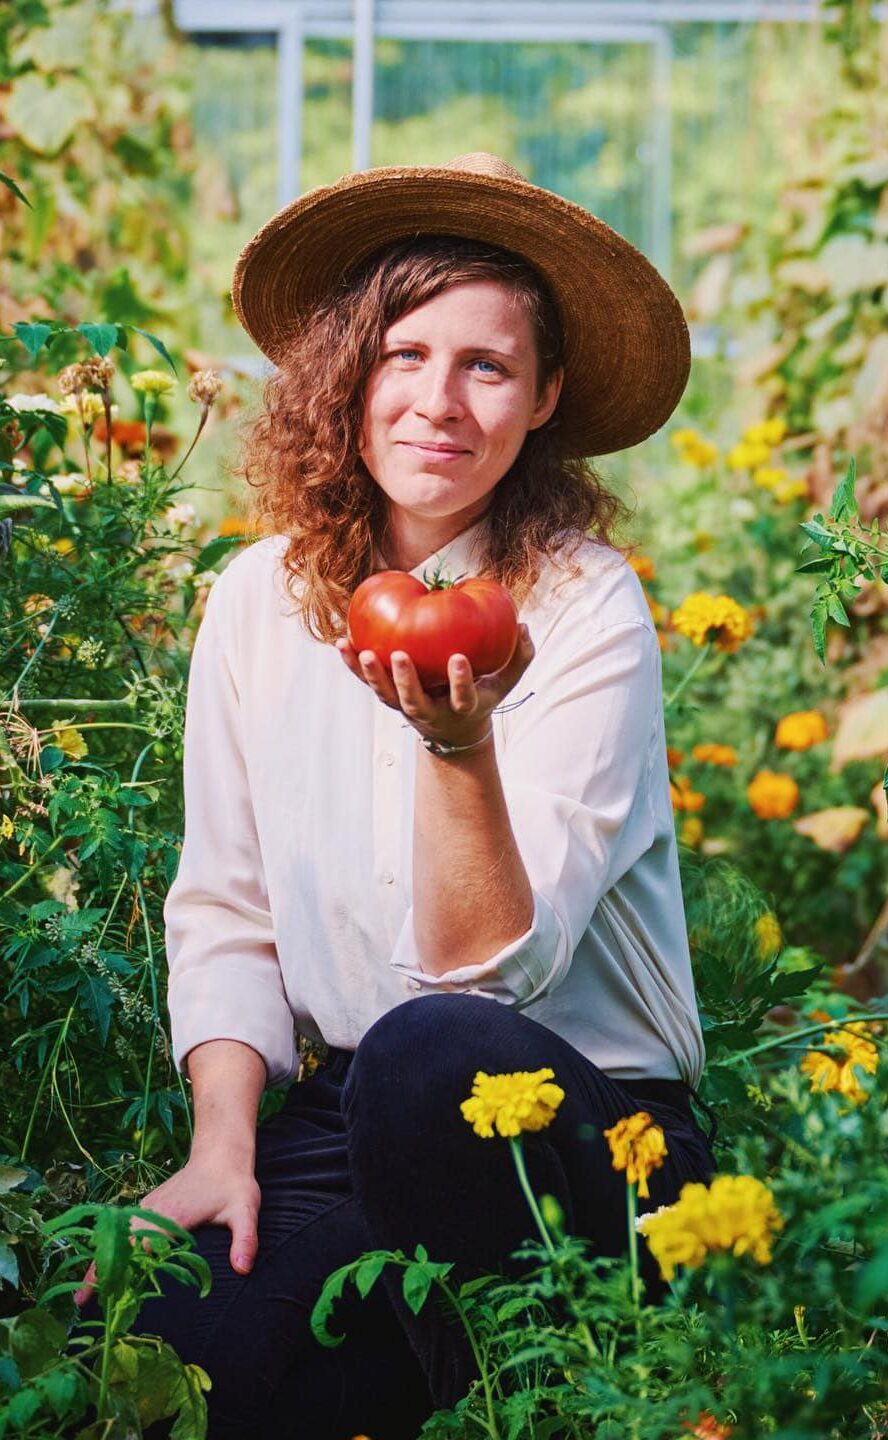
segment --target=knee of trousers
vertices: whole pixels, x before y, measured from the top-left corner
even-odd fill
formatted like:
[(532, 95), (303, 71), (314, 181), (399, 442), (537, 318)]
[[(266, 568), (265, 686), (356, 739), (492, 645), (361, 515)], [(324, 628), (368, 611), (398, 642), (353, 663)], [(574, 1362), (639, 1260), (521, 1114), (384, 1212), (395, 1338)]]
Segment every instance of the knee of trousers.
[(346, 1087), (349, 1093), (358, 1089), (372, 1098), (378, 1113), (387, 1109), (389, 1100), (396, 1115), (402, 1116), (414, 1106), (427, 1110), (439, 1100), (450, 1104), (469, 1097), (474, 1077), (478, 1069), (491, 1073), (532, 1068), (548, 1063), (540, 1047), (539, 1026), (525, 1023), (517, 1010), (491, 998), (458, 992), (417, 997), (401, 1003), (380, 1017), (367, 1031), (356, 1048)]

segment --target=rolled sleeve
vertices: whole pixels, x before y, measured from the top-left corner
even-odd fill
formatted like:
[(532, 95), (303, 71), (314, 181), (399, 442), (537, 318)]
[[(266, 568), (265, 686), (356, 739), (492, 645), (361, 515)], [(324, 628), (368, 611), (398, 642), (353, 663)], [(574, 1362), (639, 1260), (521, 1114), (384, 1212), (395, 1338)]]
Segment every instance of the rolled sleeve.
[(532, 888), (534, 908), (530, 929), (483, 962), (434, 975), (424, 973), (413, 933), (412, 908), (407, 913), (390, 963), (426, 990), (470, 990), (521, 1007), (551, 992), (567, 974), (575, 951), (600, 899), (653, 843), (656, 828), (649, 786), (661, 691), (659, 646), (654, 632), (641, 620), (629, 620), (602, 628), (594, 615), (576, 605), (565, 608), (526, 675), (533, 688), (533, 697), (514, 713), (499, 765), (512, 830)]
[(175, 1067), (184, 1075), (186, 1055), (194, 1046), (212, 1039), (234, 1039), (252, 1046), (264, 1059), (269, 1087), (285, 1083), (298, 1067), (293, 1016), (285, 995), (242, 747), (237, 687), (223, 638), (227, 632), (223, 575), (209, 593), (205, 612), (192, 650), (185, 718), (183, 771), (185, 808), (184, 838), (178, 869), (163, 906), (169, 974), (167, 995)]

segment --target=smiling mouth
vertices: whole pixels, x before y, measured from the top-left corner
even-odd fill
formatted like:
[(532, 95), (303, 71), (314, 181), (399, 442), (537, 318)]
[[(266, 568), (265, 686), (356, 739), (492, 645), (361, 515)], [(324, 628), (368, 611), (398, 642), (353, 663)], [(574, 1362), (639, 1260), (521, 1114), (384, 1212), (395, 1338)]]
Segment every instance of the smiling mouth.
[(443, 457), (471, 453), (466, 448), (438, 444), (427, 442), (399, 442), (409, 448), (417, 449), (429, 454), (439, 455)]

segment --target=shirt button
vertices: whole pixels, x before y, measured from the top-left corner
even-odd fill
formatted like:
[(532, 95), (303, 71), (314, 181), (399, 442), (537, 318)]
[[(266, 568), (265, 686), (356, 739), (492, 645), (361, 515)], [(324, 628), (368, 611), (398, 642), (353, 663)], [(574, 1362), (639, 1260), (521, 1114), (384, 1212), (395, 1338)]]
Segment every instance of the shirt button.
[(384, 765), (389, 766), (394, 765), (394, 756), (389, 752), (384, 752), (381, 757)]
[(386, 870), (381, 873), (380, 879), (385, 883), (389, 884), (393, 883), (395, 878), (393, 874), (390, 870)]

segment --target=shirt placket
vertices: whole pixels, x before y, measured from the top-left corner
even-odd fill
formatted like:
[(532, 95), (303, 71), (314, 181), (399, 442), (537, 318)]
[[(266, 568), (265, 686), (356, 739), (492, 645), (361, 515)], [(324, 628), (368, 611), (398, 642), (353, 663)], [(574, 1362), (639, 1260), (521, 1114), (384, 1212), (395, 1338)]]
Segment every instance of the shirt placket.
[(373, 839), (374, 885), (389, 942), (393, 944), (399, 930), (405, 890), (400, 839), (400, 812), (402, 773), (400, 726), (404, 717), (380, 704), (374, 723), (373, 772)]

